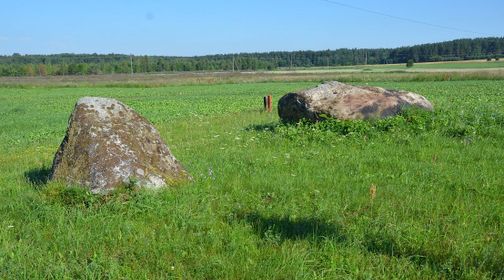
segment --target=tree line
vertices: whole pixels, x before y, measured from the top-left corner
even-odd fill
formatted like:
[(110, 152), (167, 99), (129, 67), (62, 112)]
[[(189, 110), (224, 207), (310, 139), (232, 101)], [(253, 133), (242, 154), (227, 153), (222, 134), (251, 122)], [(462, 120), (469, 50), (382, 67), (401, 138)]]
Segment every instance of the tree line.
[(381, 64), (404, 63), (408, 61), (419, 62), (451, 61), (477, 59), (498, 58), (504, 56), (504, 37), (487, 37), (489, 38), (461, 39), (445, 42), (417, 45), (408, 47), (367, 49), (351, 49), (345, 48), (333, 50), (315, 51), (298, 51), (290, 52), (282, 51), (259, 53), (249, 53), (214, 55), (187, 57), (163, 56), (133, 56), (121, 54), (72, 54), (34, 55), (22, 55), (17, 53), (6, 56), (0, 56), (0, 76), (26, 76), (71, 75), (107, 74), (122, 73), (140, 73), (182, 71), (239, 71), (272, 70), (280, 68), (305, 67), (338, 66), (370, 64)]

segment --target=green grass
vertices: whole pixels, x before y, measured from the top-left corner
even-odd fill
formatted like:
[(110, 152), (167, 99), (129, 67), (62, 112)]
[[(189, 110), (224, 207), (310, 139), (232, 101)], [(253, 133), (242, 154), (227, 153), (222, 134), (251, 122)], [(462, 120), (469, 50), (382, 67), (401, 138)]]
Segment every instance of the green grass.
[(295, 70), (308, 72), (313, 71), (313, 72), (322, 71), (353, 71), (376, 72), (384, 72), (398, 70), (405, 70), (410, 71), (421, 70), (425, 71), (448, 70), (477, 70), (499, 68), (504, 68), (504, 61), (499, 60), (499, 61), (492, 60), (492, 61), (475, 60), (473, 61), (453, 61), (430, 63), (431, 62), (423, 63), (414, 63), (414, 67), (407, 68), (405, 63), (403, 64), (375, 64), (365, 65), (325, 67), (295, 68)]
[(334, 67), (318, 67), (283, 69), (271, 71), (243, 72), (182, 72), (126, 74), (46, 76), (16, 77), (0, 77), (0, 88), (68, 88), (97, 87), (122, 88), (145, 88), (190, 85), (199, 85), (203, 86), (219, 84), (269, 83), (276, 82), (284, 83), (303, 82), (321, 83), (321, 81), (336, 80), (343, 82), (383, 82), (387, 81), (402, 82), (435, 81), (497, 80), (504, 80), (504, 61), (464, 61), (460, 62), (428, 63), (416, 63), (414, 67), (408, 68), (403, 64), (342, 66)]
[[(314, 82), (235, 84), (161, 87), (157, 88), (0, 88), (0, 278), (14, 279), (55, 278), (121, 278), (246, 279), (425, 278), (479, 279), (504, 277), (504, 179), (502, 169), (504, 161), (504, 80), (490, 81), (375, 82), (380, 86), (410, 90), (424, 95), (435, 104), (436, 113), (426, 114), (412, 111), (398, 117), (376, 122), (348, 122), (330, 121), (314, 125), (302, 124), (287, 126), (280, 124), (276, 115), (261, 112), (262, 96), (272, 93), (276, 101), (285, 92), (313, 86)], [(106, 197), (94, 196), (78, 188), (68, 188), (46, 180), (53, 156), (64, 135), (67, 119), (77, 99), (88, 94), (119, 98), (153, 122), (176, 156), (195, 178), (194, 182), (177, 188), (154, 192), (124, 188)], [(377, 189), (376, 198), (372, 200), (368, 191), (373, 184)]]
[(475, 69), (496, 68), (500, 68), (504, 67), (504, 61), (470, 61), (466, 62), (462, 61), (460, 62), (454, 62), (432, 63), (415, 63), (413, 68), (436, 69)]

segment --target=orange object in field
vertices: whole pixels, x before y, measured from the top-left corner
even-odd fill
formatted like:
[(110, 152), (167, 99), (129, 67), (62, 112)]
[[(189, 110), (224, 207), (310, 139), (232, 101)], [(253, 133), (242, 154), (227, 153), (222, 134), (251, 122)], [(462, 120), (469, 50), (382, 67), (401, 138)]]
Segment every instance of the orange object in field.
[(269, 112), (273, 111), (272, 110), (272, 96), (270, 95), (263, 97), (263, 101), (264, 109), (265, 110)]

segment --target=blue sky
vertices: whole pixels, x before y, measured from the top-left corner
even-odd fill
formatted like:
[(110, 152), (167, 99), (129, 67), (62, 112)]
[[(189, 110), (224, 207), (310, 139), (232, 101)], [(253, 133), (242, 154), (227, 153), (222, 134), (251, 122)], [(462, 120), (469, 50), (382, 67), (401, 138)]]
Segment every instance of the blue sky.
[[(464, 38), (492, 36), (504, 37), (504, 0), (469, 1), (465, 0), (401, 0), (380, 1), (364, 0), (316, 0), (241, 0), (231, 1), (217, 0), (211, 1), (189, 0), (182, 1), (126, 0), (69, 0), (63, 1), (43, 0), (4, 0), (0, 5), (0, 54), (20, 53), (25, 54), (82, 53), (113, 53), (186, 56), (210, 54), (286, 50), (321, 50), (325, 49), (394, 47)], [(338, 5), (335, 2), (389, 15), (446, 27), (444, 28), (421, 24)]]

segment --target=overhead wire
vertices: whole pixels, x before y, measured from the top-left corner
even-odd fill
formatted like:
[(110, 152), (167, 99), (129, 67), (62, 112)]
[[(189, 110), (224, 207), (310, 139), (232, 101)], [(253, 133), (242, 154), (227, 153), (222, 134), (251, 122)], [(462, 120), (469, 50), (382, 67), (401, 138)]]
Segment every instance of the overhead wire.
[(360, 7), (332, 0), (319, 0), (319, 1), (347, 8), (381, 16), (386, 17), (397, 20), (418, 24), (432, 27), (442, 29), (461, 32), (467, 33), (484, 36), (489, 36), (489, 34), (484, 33), (480, 32), (448, 26), (436, 24), (409, 18), (394, 15), (385, 13), (378, 11)]

